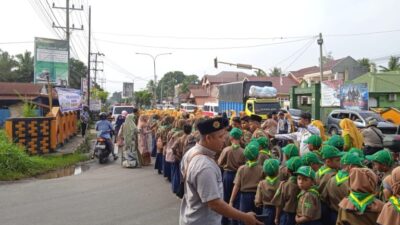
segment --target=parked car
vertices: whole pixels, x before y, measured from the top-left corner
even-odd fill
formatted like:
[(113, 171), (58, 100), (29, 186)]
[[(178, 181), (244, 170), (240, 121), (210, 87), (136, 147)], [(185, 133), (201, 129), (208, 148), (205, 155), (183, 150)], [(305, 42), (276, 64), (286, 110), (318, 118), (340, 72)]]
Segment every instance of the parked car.
[(166, 104), (164, 105), (163, 106), (163, 110), (175, 110), (175, 106), (174, 106), (171, 104)]
[(181, 106), (181, 110), (184, 112), (191, 113), (195, 112), (194, 111), (197, 107), (198, 106), (193, 104), (187, 103), (182, 103)]
[(128, 114), (132, 114), (135, 107), (132, 105), (125, 105), (121, 106), (113, 106), (111, 112), (112, 122), (114, 126), (115, 121), (117, 118), (124, 110), (128, 112)]
[(207, 116), (211, 116), (212, 117), (218, 115), (218, 103), (205, 103), (203, 107), (203, 115)]

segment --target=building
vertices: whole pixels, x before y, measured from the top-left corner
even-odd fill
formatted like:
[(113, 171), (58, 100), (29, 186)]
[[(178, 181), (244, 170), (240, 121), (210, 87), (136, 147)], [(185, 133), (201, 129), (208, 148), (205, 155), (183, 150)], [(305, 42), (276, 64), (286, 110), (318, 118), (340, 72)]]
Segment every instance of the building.
[(376, 73), (367, 73), (351, 81), (354, 83), (368, 83), (369, 99), (368, 106), (371, 108), (379, 107), (380, 108), (384, 108), (393, 107), (400, 108), (400, 71), (390, 71), (392, 72)]
[[(368, 68), (361, 65), (358, 61), (354, 59), (350, 56), (336, 60), (332, 60), (326, 63), (323, 67), (323, 80), (333, 80), (342, 79), (345, 81), (352, 80), (368, 72)], [(313, 67), (308, 67), (295, 71), (290, 71), (289, 74), (294, 76), (298, 81), (305, 80), (309, 85), (313, 83), (318, 83), (320, 80), (320, 67), (312, 66)]]

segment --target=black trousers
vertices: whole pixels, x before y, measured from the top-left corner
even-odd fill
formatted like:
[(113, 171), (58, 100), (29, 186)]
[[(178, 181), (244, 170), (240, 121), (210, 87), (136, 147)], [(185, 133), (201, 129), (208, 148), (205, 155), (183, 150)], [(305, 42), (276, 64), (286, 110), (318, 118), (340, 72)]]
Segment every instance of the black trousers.
[(87, 123), (81, 123), (81, 132), (82, 136), (85, 136), (86, 131), (87, 127)]

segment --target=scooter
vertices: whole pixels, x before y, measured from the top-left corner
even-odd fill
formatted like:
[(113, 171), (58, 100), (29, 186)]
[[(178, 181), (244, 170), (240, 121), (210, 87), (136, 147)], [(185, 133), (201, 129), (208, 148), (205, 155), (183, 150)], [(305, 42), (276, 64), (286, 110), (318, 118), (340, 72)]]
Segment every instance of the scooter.
[(103, 134), (107, 132), (108, 131), (101, 131), (96, 140), (94, 152), (94, 156), (98, 158), (100, 164), (102, 164), (108, 161), (109, 156), (111, 153), (111, 149), (108, 148), (106, 144), (106, 139), (100, 136)]

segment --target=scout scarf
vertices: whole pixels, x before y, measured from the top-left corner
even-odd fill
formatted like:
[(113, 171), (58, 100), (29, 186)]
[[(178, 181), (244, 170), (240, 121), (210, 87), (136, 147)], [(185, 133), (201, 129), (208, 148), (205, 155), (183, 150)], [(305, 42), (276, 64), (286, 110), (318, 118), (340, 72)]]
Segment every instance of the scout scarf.
[(278, 176), (275, 177), (267, 176), (265, 179), (268, 184), (273, 186), (274, 185), (275, 185), (278, 180)]
[(395, 210), (399, 213), (400, 213), (400, 198), (396, 198), (395, 196), (391, 196), (389, 200), (389, 201), (393, 206)]
[(375, 195), (370, 193), (366, 193), (351, 191), (349, 196), (348, 198), (351, 203), (357, 208), (357, 210), (363, 213), (367, 207), (369, 205), (374, 202), (375, 198)]
[(271, 152), (270, 151), (266, 149), (263, 149), (258, 152), (269, 156), (271, 155)]
[(333, 169), (330, 168), (326, 166), (322, 166), (318, 171), (318, 177), (320, 178), (324, 175), (332, 171)]
[(317, 196), (318, 197), (319, 197), (319, 193), (316, 186), (312, 186), (311, 188), (306, 191), (302, 191), (297, 195), (297, 199), (298, 199), (302, 196), (307, 192), (309, 192)]
[(248, 160), (246, 163), (246, 165), (250, 168), (251, 168), (257, 165), (258, 164), (257, 160), (252, 161), (254, 160)]
[(233, 144), (231, 145), (233, 150), (235, 150), (239, 149), (240, 145), (241, 144)]
[(349, 173), (347, 171), (342, 170), (338, 171), (338, 172), (335, 177), (337, 187), (338, 186), (339, 186), (343, 183), (347, 181), (348, 181), (349, 177)]

